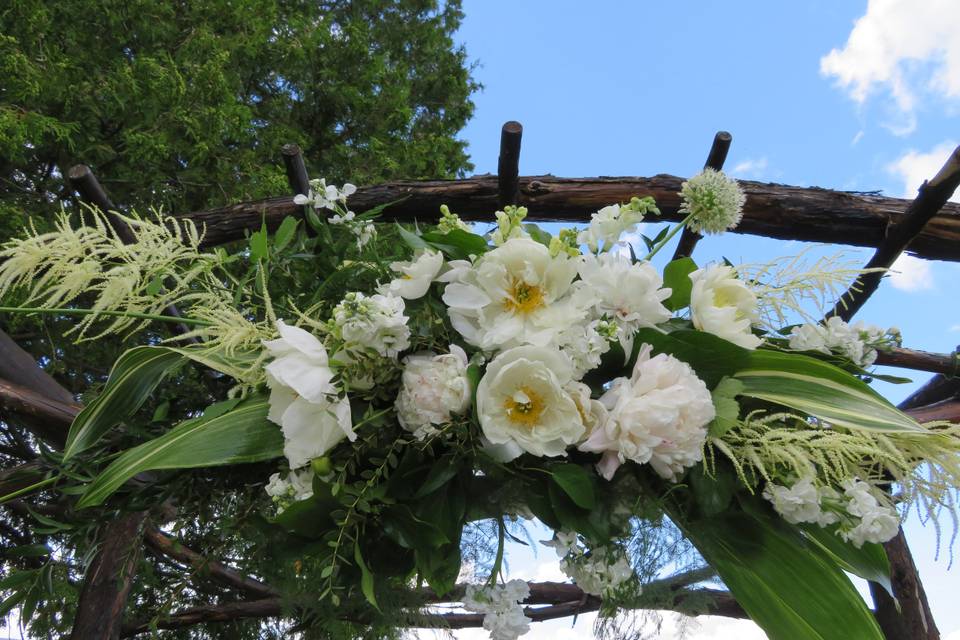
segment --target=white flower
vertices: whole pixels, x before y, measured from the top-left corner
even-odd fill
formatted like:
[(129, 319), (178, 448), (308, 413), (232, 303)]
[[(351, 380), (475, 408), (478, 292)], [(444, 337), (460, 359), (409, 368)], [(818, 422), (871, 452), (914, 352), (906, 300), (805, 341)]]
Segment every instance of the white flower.
[(643, 200), (637, 199), (626, 206), (615, 204), (604, 207), (592, 215), (589, 227), (580, 233), (577, 239), (579, 243), (587, 245), (591, 252), (597, 253), (601, 248), (605, 251), (609, 251), (620, 239), (623, 234), (633, 232), (639, 223), (643, 221), (645, 212), (656, 209)]
[(491, 640), (514, 640), (528, 631), (531, 620), (525, 616), (520, 602), (529, 597), (529, 587), (526, 582), (514, 579), (503, 585), (467, 585), (463, 603), (465, 609), (484, 614), (483, 627), (490, 632)]
[(579, 379), (587, 372), (597, 367), (601, 362), (602, 355), (610, 350), (610, 339), (607, 334), (602, 332), (608, 323), (602, 320), (597, 320), (585, 325), (576, 323), (564, 328), (557, 336), (556, 343), (563, 353), (570, 358), (574, 368), (574, 377)]
[(860, 367), (870, 366), (876, 361), (878, 348), (886, 348), (899, 345), (899, 330), (894, 327), (885, 331), (879, 327), (858, 322), (851, 326), (838, 317), (833, 315), (823, 324), (805, 324), (794, 328), (791, 333), (789, 345), (792, 350), (817, 351), (828, 354), (832, 352), (843, 356)]
[(513, 238), (483, 256), (470, 269), (461, 264), (451, 263), (452, 270), (441, 279), (448, 282), (442, 298), (449, 308), (448, 314), (455, 329), (470, 343), (485, 350), (502, 349), (525, 344), (544, 346), (551, 343), (563, 328), (582, 319), (585, 314), (583, 292), (572, 286), (579, 260), (563, 254), (551, 258), (547, 248), (528, 238)]
[(793, 328), (789, 337), (789, 349), (799, 351), (816, 351), (829, 354), (830, 350), (826, 343), (826, 339), (825, 332), (821, 324), (808, 323)]
[(438, 355), (431, 353), (411, 355), (405, 358), (400, 391), (395, 404), (398, 420), (404, 428), (416, 434), (421, 439), (435, 430), (434, 426), (449, 422), (452, 414), (462, 414), (470, 406), (471, 386), (466, 376), (467, 355), (459, 346), (450, 345), (450, 353)]
[(804, 477), (794, 483), (792, 487), (788, 487), (772, 483), (768, 483), (763, 493), (763, 497), (770, 501), (778, 514), (791, 524), (806, 523), (817, 523), (820, 519), (821, 513), (819, 492), (811, 477)]
[(409, 347), (410, 330), (407, 324), (403, 299), (390, 293), (367, 296), (359, 292), (347, 293), (342, 302), (333, 310), (333, 321), (337, 335), (344, 341), (344, 349), (348, 351), (375, 352), (382, 356), (394, 358), (400, 352)]
[(624, 550), (620, 547), (613, 545), (609, 545), (592, 549), (589, 554), (579, 553), (572, 553), (562, 560), (560, 564), (561, 570), (579, 587), (585, 592), (594, 595), (601, 596), (613, 594), (619, 586), (631, 578), (634, 573)]
[(555, 349), (529, 346), (512, 348), (502, 353), (489, 364), (477, 390), (477, 410), (481, 427), (487, 440), (501, 449), (500, 458), (509, 461), (525, 452), (538, 456), (564, 456), (567, 447), (579, 441), (585, 430), (578, 406), (563, 387), (572, 381), (572, 369), (568, 358)]
[(761, 344), (762, 340), (751, 333), (752, 322), (757, 318), (757, 297), (745, 283), (738, 278), (734, 269), (726, 265), (712, 264), (705, 268), (699, 269), (690, 274), (692, 285), (690, 308), (693, 324), (698, 329), (715, 335), (747, 349), (754, 349)]
[(649, 462), (660, 476), (675, 481), (679, 473), (702, 459), (702, 448), (707, 432), (707, 426), (716, 415), (710, 392), (687, 364), (663, 353), (650, 359), (651, 346), (644, 344), (630, 379), (618, 377), (600, 400), (609, 411), (609, 417), (604, 426), (594, 431), (579, 449), (604, 454), (597, 470), (606, 478), (611, 480), (618, 466), (628, 459), (640, 464)]
[(580, 414), (581, 419), (585, 428), (584, 439), (607, 422), (608, 411), (601, 401), (591, 398), (591, 388), (582, 382), (572, 381), (566, 384), (564, 388), (574, 402)]
[(506, 206), (504, 211), (496, 211), (495, 215), (498, 227), (491, 235), (491, 240), (495, 246), (500, 246), (504, 244), (509, 240), (516, 238), (528, 238), (529, 234), (522, 228), (522, 222), (528, 213), (526, 207)]
[(593, 297), (596, 315), (611, 317), (621, 329), (625, 342), (624, 349), (628, 354), (632, 347), (633, 335), (640, 327), (651, 327), (671, 318), (671, 312), (662, 304), (671, 294), (671, 289), (662, 287), (663, 281), (656, 269), (648, 262), (633, 263), (630, 258), (620, 253), (608, 253), (595, 256), (591, 254), (584, 256), (579, 269), (579, 275), (586, 288)]
[(883, 543), (897, 535), (900, 525), (899, 519), (894, 509), (879, 502), (873, 493), (870, 485), (855, 478), (844, 481), (841, 485), (847, 498), (846, 509), (847, 513), (860, 521), (851, 528), (841, 528), (840, 534), (844, 539), (850, 541), (859, 549), (865, 543)]
[(356, 192), (356, 186), (347, 182), (340, 190), (335, 185), (327, 185), (325, 179), (316, 179), (310, 181), (310, 186), (308, 194), (299, 194), (294, 197), (295, 204), (302, 205), (311, 205), (318, 209), (325, 208), (333, 210), (338, 202), (345, 203), (347, 198), (351, 195)]
[(282, 512), (290, 504), (310, 498), (313, 494), (313, 485), (314, 473), (311, 467), (300, 470), (290, 471), (285, 478), (281, 478), (279, 473), (272, 474), (265, 488), (266, 493), (273, 498), (278, 507), (278, 512)]
[(443, 266), (443, 256), (438, 252), (430, 250), (425, 250), (409, 262), (392, 262), (391, 269), (401, 274), (400, 277), (394, 279), (389, 283), (380, 287), (378, 291), (382, 294), (392, 293), (408, 300), (417, 299), (423, 297)]
[(571, 531), (555, 531), (553, 540), (547, 541), (540, 541), (543, 545), (554, 549), (559, 558), (563, 558), (572, 552), (579, 549), (579, 542), (578, 533)]
[(310, 463), (311, 459), (322, 455), (345, 438), (356, 439), (352, 426), (349, 401), (337, 397), (338, 391), (332, 381), (334, 373), (330, 367), (324, 346), (316, 337), (301, 328), (290, 326), (279, 320), (276, 325), (281, 338), (263, 343), (274, 360), (265, 367), (268, 385), (271, 389), (268, 418), (281, 426), (285, 439), (284, 453), (292, 470)]
[(687, 225), (694, 231), (711, 234), (717, 234), (736, 227), (742, 218), (742, 210), (746, 197), (736, 180), (728, 177), (723, 173), (707, 167), (699, 174), (682, 183), (680, 192), (683, 202), (680, 209), (680, 214), (692, 214), (692, 218)]

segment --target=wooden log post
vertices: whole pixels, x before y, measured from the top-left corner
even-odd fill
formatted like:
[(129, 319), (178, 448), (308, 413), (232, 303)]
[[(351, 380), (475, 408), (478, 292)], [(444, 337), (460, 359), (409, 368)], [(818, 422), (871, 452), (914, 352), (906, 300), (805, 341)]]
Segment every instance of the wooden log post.
[(500, 208), (510, 205), (516, 205), (519, 200), (519, 160), (523, 129), (521, 123), (514, 121), (509, 121), (502, 125), (497, 177), (498, 189), (498, 204)]
[[(716, 133), (704, 167), (720, 171), (724, 165), (732, 140), (732, 135), (724, 130)], [(672, 259), (674, 260), (684, 257), (690, 257), (697, 243), (704, 237), (686, 226), (682, 232)]]

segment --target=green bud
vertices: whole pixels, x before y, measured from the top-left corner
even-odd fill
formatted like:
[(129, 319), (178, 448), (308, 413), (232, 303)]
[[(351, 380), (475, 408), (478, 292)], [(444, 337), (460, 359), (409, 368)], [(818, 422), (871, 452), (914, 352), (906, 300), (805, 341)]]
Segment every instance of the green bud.
[(322, 457), (316, 458), (311, 461), (311, 468), (317, 476), (324, 476), (329, 474), (332, 470), (332, 464), (330, 459), (327, 455)]

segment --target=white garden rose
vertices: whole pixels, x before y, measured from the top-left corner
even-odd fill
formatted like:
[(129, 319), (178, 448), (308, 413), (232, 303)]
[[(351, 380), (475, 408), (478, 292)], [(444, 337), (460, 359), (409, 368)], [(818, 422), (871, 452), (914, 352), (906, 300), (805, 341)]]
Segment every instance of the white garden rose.
[(585, 432), (585, 427), (576, 403), (564, 387), (572, 381), (572, 368), (568, 358), (554, 348), (524, 346), (510, 349), (497, 356), (489, 365), (478, 386), (476, 403), (480, 424), (486, 438), (499, 452), (498, 457), (505, 462), (526, 452), (543, 457), (565, 455), (566, 449), (580, 440)]
[(408, 300), (418, 299), (424, 296), (443, 266), (443, 258), (440, 253), (432, 250), (425, 250), (408, 262), (393, 262), (390, 266), (393, 271), (397, 272), (401, 275), (378, 288), (380, 294), (392, 294)]
[(332, 382), (334, 374), (328, 363), (327, 353), (322, 343), (310, 333), (300, 328), (287, 325), (280, 319), (276, 325), (281, 338), (263, 343), (274, 360), (265, 367), (268, 386), (270, 390), (268, 419), (280, 425), (285, 438), (284, 451), (292, 470), (307, 465), (312, 459), (323, 455), (346, 437), (354, 441), (349, 401), (338, 397), (338, 390)]
[(553, 342), (560, 331), (583, 318), (588, 300), (582, 296), (583, 290), (573, 286), (579, 260), (564, 253), (552, 257), (545, 246), (528, 238), (511, 238), (499, 247), (487, 253), (468, 269), (461, 264), (453, 265), (443, 296), (452, 325), (468, 342), (484, 350), (502, 349), (527, 344), (544, 346)]
[(579, 449), (604, 454), (597, 470), (607, 479), (611, 479), (619, 466), (628, 459), (641, 465), (649, 462), (660, 476), (675, 481), (681, 472), (702, 459), (702, 448), (707, 432), (707, 426), (716, 415), (710, 392), (686, 363), (666, 354), (650, 357), (651, 347), (644, 344), (630, 378), (617, 378), (600, 400), (609, 412), (609, 417), (603, 427), (593, 431)]
[(621, 330), (624, 350), (629, 353), (632, 347), (633, 334), (641, 327), (651, 327), (671, 318), (671, 312), (662, 304), (671, 294), (671, 289), (662, 287), (663, 281), (656, 269), (648, 262), (633, 263), (629, 257), (619, 252), (608, 252), (596, 256), (591, 254), (585, 255), (579, 268), (579, 275), (585, 287), (593, 297), (593, 304), (596, 315), (610, 317)]
[(402, 351), (409, 347), (410, 330), (406, 323), (408, 319), (404, 314), (405, 307), (403, 299), (391, 293), (367, 296), (359, 292), (347, 293), (344, 299), (333, 311), (333, 323), (337, 334), (343, 341), (345, 351), (374, 352), (382, 356), (394, 358)]
[(464, 413), (470, 405), (471, 395), (471, 386), (466, 374), (468, 361), (466, 353), (458, 345), (451, 345), (448, 354), (419, 353), (406, 357), (403, 362), (404, 367), (401, 380), (401, 389), (395, 403), (398, 420), (403, 427), (421, 439), (435, 431), (435, 426), (449, 422), (452, 415)]
[(755, 294), (742, 280), (738, 279), (735, 269), (725, 265), (713, 264), (707, 267), (696, 270), (689, 276), (693, 284), (691, 294), (690, 310), (694, 326), (698, 329), (715, 335), (747, 349), (756, 349), (763, 341), (751, 333), (751, 325), (757, 318), (757, 299)]

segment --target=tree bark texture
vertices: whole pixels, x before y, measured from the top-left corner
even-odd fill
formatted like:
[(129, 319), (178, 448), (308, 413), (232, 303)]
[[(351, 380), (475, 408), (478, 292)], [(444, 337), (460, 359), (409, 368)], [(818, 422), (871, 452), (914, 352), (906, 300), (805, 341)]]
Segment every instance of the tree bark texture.
[[(891, 566), (891, 581), (896, 599), (896, 603), (883, 588), (874, 583), (870, 583), (871, 594), (875, 603), (875, 615), (887, 640), (940, 640), (940, 634), (929, 607), (928, 601), (904, 534), (902, 528), (897, 536), (883, 545), (889, 558)], [(896, 610), (899, 601), (900, 611)]]
[[(746, 181), (740, 181), (747, 194), (743, 220), (734, 232), (784, 239), (878, 247), (891, 227), (901, 221), (911, 201), (871, 194)], [(530, 220), (585, 223), (591, 213), (608, 204), (627, 201), (634, 196), (654, 196), (665, 220), (680, 221), (678, 194), (683, 178), (663, 174), (652, 177), (559, 178), (552, 176), (527, 176), (519, 178), (519, 205), (528, 207)], [(393, 202), (382, 214), (383, 221), (430, 221), (439, 218), (439, 205), (446, 204), (465, 220), (492, 221), (499, 204), (498, 177), (486, 175), (463, 180), (443, 181), (400, 181), (360, 188), (349, 200), (350, 208), (360, 213), (379, 205)], [(234, 204), (213, 210), (182, 214), (177, 217), (192, 220), (206, 229), (205, 247), (242, 239), (247, 231), (259, 229), (263, 219), (274, 230), (287, 215), (299, 216), (302, 210), (287, 196)], [(923, 258), (960, 261), (960, 204), (947, 203), (908, 247), (908, 252)]]

